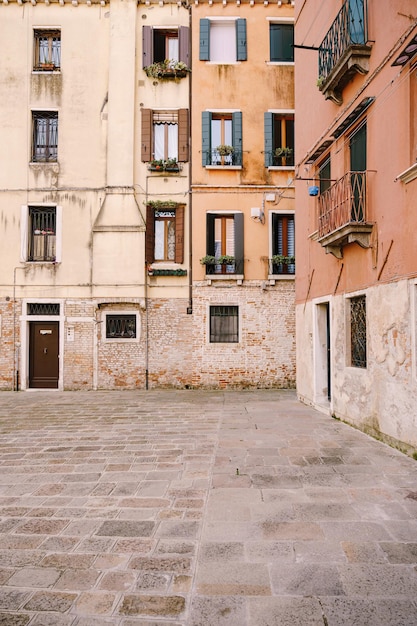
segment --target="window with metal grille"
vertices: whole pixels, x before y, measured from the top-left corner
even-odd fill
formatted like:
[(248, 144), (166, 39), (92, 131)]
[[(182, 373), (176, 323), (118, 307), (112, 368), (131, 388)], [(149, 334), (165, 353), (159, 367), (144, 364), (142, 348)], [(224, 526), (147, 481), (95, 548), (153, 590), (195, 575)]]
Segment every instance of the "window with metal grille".
[(28, 261), (56, 261), (56, 207), (29, 207), (29, 216)]
[(136, 314), (106, 314), (106, 339), (136, 339)]
[(239, 306), (226, 306), (214, 305), (210, 307), (210, 343), (237, 343), (239, 340), (238, 307)]
[(366, 368), (367, 366), (367, 341), (366, 337), (367, 333), (366, 314), (366, 295), (362, 295), (350, 299), (350, 304), (351, 358), (351, 367)]
[(32, 157), (33, 162), (57, 162), (58, 136), (58, 112), (33, 112), (32, 115), (33, 130)]
[(27, 308), (27, 315), (42, 315), (55, 316), (60, 314), (60, 303), (28, 303)]
[(61, 34), (59, 30), (53, 29), (36, 29), (34, 32), (34, 71), (48, 71), (59, 70), (61, 65)]

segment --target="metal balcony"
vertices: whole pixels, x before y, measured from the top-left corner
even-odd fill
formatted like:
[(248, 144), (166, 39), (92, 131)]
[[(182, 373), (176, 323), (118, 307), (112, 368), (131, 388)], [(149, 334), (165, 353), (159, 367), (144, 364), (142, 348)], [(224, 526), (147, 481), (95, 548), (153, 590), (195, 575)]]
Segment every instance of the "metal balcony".
[(324, 38), (319, 48), (319, 77), (318, 84), (326, 99), (330, 99), (339, 105), (342, 103), (342, 92), (344, 87), (356, 73), (365, 74), (369, 71), (369, 59), (371, 52), (371, 48), (368, 44), (367, 11), (367, 0), (346, 0), (331, 27)]
[(328, 252), (339, 258), (343, 257), (342, 247), (350, 243), (357, 243), (362, 247), (366, 248), (370, 246), (370, 236), (372, 229), (372, 225), (366, 221), (367, 211), (367, 172), (347, 172), (347, 173), (319, 196), (318, 233), (318, 241)]

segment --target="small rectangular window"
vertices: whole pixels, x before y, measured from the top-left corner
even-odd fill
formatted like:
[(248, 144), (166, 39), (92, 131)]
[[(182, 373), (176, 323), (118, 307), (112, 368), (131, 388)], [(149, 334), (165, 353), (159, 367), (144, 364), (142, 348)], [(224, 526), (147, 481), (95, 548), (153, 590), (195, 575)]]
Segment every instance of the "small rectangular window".
[(239, 340), (238, 307), (239, 306), (210, 306), (210, 343), (237, 343)]
[(244, 247), (243, 230), (243, 214), (239, 213), (233, 214), (223, 214), (207, 213), (207, 240), (205, 265), (206, 267), (206, 274), (243, 274), (244, 262), (243, 245)]
[(33, 133), (32, 150), (32, 162), (57, 162), (58, 138), (58, 112), (32, 112)]
[(351, 367), (366, 368), (367, 366), (367, 331), (366, 308), (366, 295), (362, 295), (350, 299), (350, 335), (351, 357)]
[(238, 111), (231, 113), (215, 113), (208, 111), (202, 111), (202, 163), (204, 167), (209, 166), (242, 166), (242, 112)]
[(47, 261), (52, 262), (56, 260), (56, 207), (29, 207), (28, 250), (28, 261)]
[(295, 224), (294, 215), (286, 215), (275, 213), (272, 216), (272, 252), (273, 256), (271, 261), (270, 274), (295, 274)]
[(266, 167), (274, 166), (279, 167), (294, 167), (294, 148), (295, 144), (294, 127), (294, 113), (284, 114), (266, 112), (264, 116), (265, 162)]
[(45, 29), (36, 29), (34, 32), (34, 71), (55, 71), (60, 69), (61, 65), (61, 34), (59, 30)]
[(27, 308), (27, 315), (37, 315), (60, 316), (60, 303), (28, 303)]
[(270, 62), (294, 62), (294, 50), (293, 46), (294, 42), (294, 28), (293, 24), (271, 23), (270, 26)]
[(183, 263), (184, 251), (184, 205), (178, 204), (174, 207), (168, 205), (164, 206), (163, 202), (160, 202), (160, 206), (155, 207), (151, 204), (147, 206), (146, 231), (146, 261), (149, 263), (160, 261), (166, 261), (178, 263)]
[(136, 314), (106, 314), (106, 339), (136, 339)]
[(226, 20), (220, 20), (204, 18), (200, 20), (200, 47), (199, 56), (200, 60), (209, 61), (216, 63), (234, 63), (238, 61), (247, 61), (246, 19), (242, 18)]

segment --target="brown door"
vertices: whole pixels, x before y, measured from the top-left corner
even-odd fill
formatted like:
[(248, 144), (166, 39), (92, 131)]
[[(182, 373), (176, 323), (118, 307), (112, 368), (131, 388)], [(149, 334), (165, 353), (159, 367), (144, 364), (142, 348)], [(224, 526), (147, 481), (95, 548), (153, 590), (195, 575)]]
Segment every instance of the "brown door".
[(29, 354), (29, 388), (58, 388), (59, 368), (59, 355), (58, 351), (59, 343), (59, 322), (30, 322), (30, 329)]

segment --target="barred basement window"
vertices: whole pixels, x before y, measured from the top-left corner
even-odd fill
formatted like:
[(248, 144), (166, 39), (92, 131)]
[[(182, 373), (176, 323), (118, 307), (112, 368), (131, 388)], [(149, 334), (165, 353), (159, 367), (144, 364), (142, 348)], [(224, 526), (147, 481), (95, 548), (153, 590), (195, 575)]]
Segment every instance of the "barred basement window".
[(55, 315), (60, 315), (60, 303), (28, 303), (27, 308), (27, 315), (46, 315), (50, 316)]
[(367, 360), (366, 337), (367, 330), (366, 321), (366, 295), (362, 295), (350, 299), (350, 316), (351, 338), (351, 367), (366, 368), (367, 366)]
[(136, 315), (122, 314), (114, 315), (109, 313), (106, 317), (106, 339), (136, 339)]
[(236, 343), (239, 341), (238, 316), (238, 306), (210, 306), (210, 343)]

